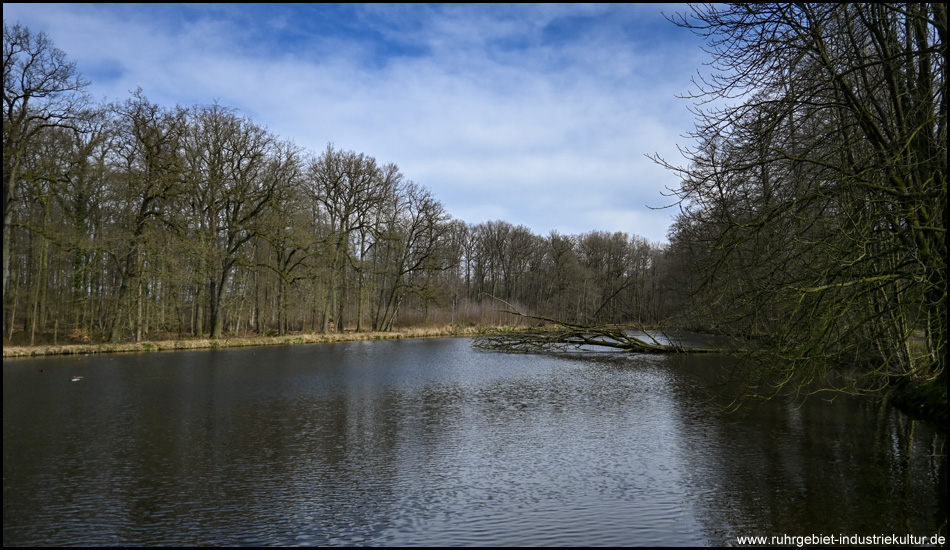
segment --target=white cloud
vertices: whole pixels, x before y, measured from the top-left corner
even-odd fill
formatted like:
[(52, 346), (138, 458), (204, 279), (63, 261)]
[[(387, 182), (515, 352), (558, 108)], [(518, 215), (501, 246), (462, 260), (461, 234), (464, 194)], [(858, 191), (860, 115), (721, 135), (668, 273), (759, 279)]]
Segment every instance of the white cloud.
[[(525, 224), (540, 235), (555, 230), (565, 234), (597, 230), (624, 231), (656, 241), (665, 240), (670, 212), (646, 209), (667, 203), (661, 193), (677, 179), (643, 156), (657, 152), (676, 160), (676, 145), (692, 125), (686, 102), (673, 97), (689, 88), (689, 79), (701, 62), (700, 44), (657, 16), (659, 8), (607, 5), (497, 6), (483, 9), (480, 5), (404, 6), (371, 5), (353, 8), (346, 23), (363, 35), (351, 38), (343, 32), (308, 33), (287, 6), (280, 5), (257, 18), (259, 28), (240, 28), (242, 5), (227, 5), (235, 12), (213, 8), (188, 8), (187, 16), (150, 9), (139, 15), (130, 6), (5, 4), (5, 18), (47, 33), (94, 83), (94, 94), (114, 100), (126, 99), (130, 90), (141, 87), (149, 99), (164, 104), (206, 104), (217, 100), (318, 154), (329, 143), (399, 164), (406, 177), (430, 188), (453, 216), (472, 223), (496, 219)], [(283, 37), (298, 38), (296, 49), (274, 51)], [(202, 15), (216, 9), (214, 19)]]

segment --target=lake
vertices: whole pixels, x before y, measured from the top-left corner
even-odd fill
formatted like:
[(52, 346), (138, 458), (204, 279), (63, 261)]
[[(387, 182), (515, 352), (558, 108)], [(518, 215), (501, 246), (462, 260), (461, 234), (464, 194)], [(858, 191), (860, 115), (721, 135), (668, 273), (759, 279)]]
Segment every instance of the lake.
[(475, 350), (464, 337), (219, 350), (3, 360), (3, 546), (107, 545), (638, 546), (731, 546), (744, 536), (946, 535), (947, 471), (945, 436), (872, 398), (847, 396), (755, 402), (734, 411), (725, 407), (733, 358), (715, 355), (677, 357), (607, 353), (555, 356), (501, 354)]

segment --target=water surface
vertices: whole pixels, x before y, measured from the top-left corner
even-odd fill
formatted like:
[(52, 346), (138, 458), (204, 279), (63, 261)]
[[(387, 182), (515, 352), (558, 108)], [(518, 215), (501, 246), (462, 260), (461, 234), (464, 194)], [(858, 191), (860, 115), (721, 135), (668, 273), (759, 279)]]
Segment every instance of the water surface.
[(735, 545), (737, 535), (946, 534), (946, 454), (944, 437), (872, 399), (847, 397), (756, 403), (730, 414), (716, 398), (732, 360), (719, 356), (680, 357), (604, 354), (564, 357), (496, 354), (473, 350), (468, 339), (436, 339), (3, 361), (4, 545), (521, 545), (608, 546)]

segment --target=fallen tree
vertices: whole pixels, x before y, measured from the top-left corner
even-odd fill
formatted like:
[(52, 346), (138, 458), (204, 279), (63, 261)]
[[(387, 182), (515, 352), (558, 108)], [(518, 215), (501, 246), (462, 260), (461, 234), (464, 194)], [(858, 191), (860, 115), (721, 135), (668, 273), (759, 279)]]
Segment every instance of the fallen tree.
[(492, 297), (505, 305), (503, 313), (539, 322), (534, 328), (499, 329), (475, 338), (474, 346), (480, 349), (513, 353), (536, 353), (556, 351), (574, 351), (593, 348), (604, 348), (636, 353), (709, 353), (723, 351), (715, 348), (690, 347), (679, 345), (662, 333), (656, 334), (640, 327), (626, 327), (615, 325), (590, 326), (566, 322), (546, 317), (526, 314), (519, 311), (503, 300)]

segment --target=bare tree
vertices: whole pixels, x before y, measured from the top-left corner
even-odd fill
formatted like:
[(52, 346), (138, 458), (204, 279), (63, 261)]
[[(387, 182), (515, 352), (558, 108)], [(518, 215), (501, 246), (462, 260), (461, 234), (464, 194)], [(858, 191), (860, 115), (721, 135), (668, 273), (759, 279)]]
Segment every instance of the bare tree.
[(79, 76), (74, 63), (69, 61), (64, 52), (56, 48), (45, 34), (32, 32), (26, 27), (16, 24), (9, 27), (4, 19), (3, 30), (3, 178), (2, 197), (3, 219), (3, 291), (5, 297), (9, 278), (12, 236), (11, 231), (15, 206), (19, 198), (18, 191), (24, 175), (21, 169), (25, 157), (41, 132), (50, 127), (74, 127), (74, 122), (83, 115), (86, 99), (82, 92), (88, 83)]
[(178, 223), (171, 215), (175, 205), (172, 201), (180, 196), (183, 190), (183, 161), (181, 150), (186, 125), (185, 112), (180, 109), (165, 109), (148, 101), (138, 90), (132, 98), (116, 108), (117, 122), (120, 134), (115, 146), (116, 179), (121, 183), (115, 194), (116, 204), (121, 210), (117, 218), (124, 227), (121, 249), (116, 251), (121, 260), (120, 283), (117, 295), (117, 303), (109, 339), (115, 343), (121, 339), (125, 319), (132, 318), (134, 341), (143, 339), (144, 318), (143, 287), (145, 283), (142, 278), (151, 232), (155, 221), (171, 225)]
[(331, 316), (336, 315), (336, 329), (341, 332), (345, 327), (344, 317), (349, 286), (347, 276), (348, 269), (356, 263), (352, 239), (372, 224), (371, 214), (390, 193), (389, 188), (393, 183), (384, 179), (375, 159), (366, 155), (336, 150), (329, 144), (323, 154), (311, 162), (307, 174), (310, 196), (326, 225), (328, 276), (322, 331), (328, 331)]
[[(277, 332), (280, 336), (287, 331), (288, 319), (287, 308), (288, 296), (292, 287), (301, 281), (308, 279), (307, 264), (318, 252), (317, 245), (318, 239), (305, 207), (306, 202), (301, 184), (303, 166), (297, 150), (288, 144), (284, 144), (282, 158), (276, 158), (271, 162), (272, 176), (286, 182), (280, 188), (267, 215), (262, 218), (259, 240), (267, 243), (270, 253), (267, 260), (257, 262), (258, 266), (267, 269), (277, 277), (276, 316)], [(262, 331), (263, 325), (260, 319), (260, 300), (255, 298), (255, 325)]]
[[(758, 339), (772, 355), (771, 363), (803, 377), (819, 376), (830, 362), (870, 361), (879, 380), (946, 376), (946, 195), (947, 185), (946, 82), (946, 8), (944, 4), (759, 4), (702, 5), (676, 21), (706, 38), (713, 61), (711, 74), (698, 83), (696, 148), (686, 151), (689, 167), (670, 166), (683, 176), (677, 193), (684, 207), (672, 235), (674, 247), (698, 261), (703, 278), (695, 285), (710, 316), (705, 321)], [(926, 343), (922, 353), (909, 345), (919, 330)]]
[[(261, 219), (282, 188), (290, 184), (295, 153), (280, 146), (272, 135), (263, 128), (217, 105), (194, 109), (185, 141), (185, 182), (189, 190), (190, 231), (194, 238), (193, 246), (198, 260), (198, 275), (207, 286), (211, 338), (220, 338), (223, 332), (228, 289), (235, 266), (241, 260), (247, 244), (261, 229)], [(196, 311), (196, 316), (201, 320), (202, 314)]]
[(556, 318), (574, 322), (579, 322), (585, 278), (583, 269), (578, 258), (576, 237), (562, 235), (553, 231), (548, 238), (547, 245), (547, 287), (545, 292), (546, 298), (550, 301), (549, 308), (549, 315)]
[(449, 218), (440, 202), (426, 189), (412, 182), (408, 182), (398, 191), (398, 200), (393, 211), (394, 217), (389, 223), (384, 237), (387, 261), (383, 264), (385, 284), (381, 286), (380, 301), (373, 327), (391, 331), (398, 312), (407, 291), (413, 292), (423, 297), (423, 307), (428, 308), (429, 273), (442, 271), (450, 267), (445, 240), (448, 236)]

